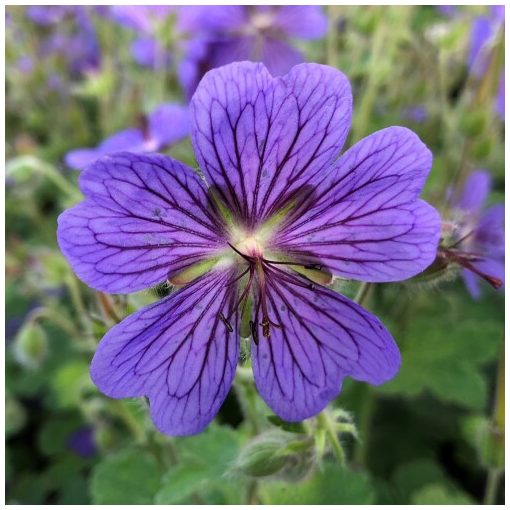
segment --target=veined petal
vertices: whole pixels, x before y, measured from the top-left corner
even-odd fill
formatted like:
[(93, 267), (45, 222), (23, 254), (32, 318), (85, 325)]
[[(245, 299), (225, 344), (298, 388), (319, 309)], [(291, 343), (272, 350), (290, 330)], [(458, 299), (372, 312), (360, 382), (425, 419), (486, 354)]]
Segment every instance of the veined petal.
[(186, 435), (199, 433), (213, 419), (227, 395), (233, 379), (238, 359), (238, 342), (239, 319), (237, 310), (230, 320), (229, 327), (222, 321), (220, 314), (227, 316), (236, 296), (236, 289), (232, 284), (233, 274), (228, 271), (213, 271), (196, 280), (186, 287), (172, 295), (131, 315), (109, 331), (100, 343), (91, 365), (91, 376), (93, 381), (103, 393), (114, 398), (148, 396), (152, 419), (161, 432), (172, 435)]
[(263, 222), (280, 208), (291, 197), (333, 161), (343, 145), (350, 125), (352, 98), (349, 82), (341, 72), (333, 68), (316, 64), (303, 64), (296, 66), (286, 75), (280, 78), (273, 78), (261, 63), (240, 62), (211, 71), (204, 76), (191, 102), (192, 128), (193, 143), (199, 164), (210, 183), (216, 186), (223, 199), (242, 222), (251, 228)]
[(266, 294), (269, 319), (277, 326), (271, 326), (269, 338), (263, 337), (260, 296), (254, 302), (253, 321), (257, 326), (258, 344), (252, 341), (252, 357), (255, 380), (258, 390), (266, 402), (279, 416), (288, 421), (299, 421), (317, 414), (334, 398), (339, 394), (343, 378), (347, 376), (374, 384), (380, 384), (395, 376), (400, 366), (400, 354), (392, 336), (377, 318), (350, 300), (324, 287), (311, 285), (309, 281), (296, 275), (279, 270), (267, 273), (267, 290)]
[(164, 281), (169, 274), (174, 274), (201, 260), (213, 257), (224, 247), (221, 230), (211, 208), (206, 190), (197, 174), (186, 166), (165, 156), (121, 153), (111, 156), (105, 156), (86, 169), (80, 176), (80, 186), (87, 199), (59, 216), (57, 234), (60, 247), (78, 276), (91, 287), (110, 293), (134, 292)]
[(415, 134), (406, 128), (392, 127), (377, 132), (360, 141), (343, 155), (326, 175), (322, 175), (315, 188), (314, 202), (303, 215), (284, 227), (274, 238), (272, 249), (286, 253), (290, 258), (324, 264), (325, 268), (339, 276), (373, 282), (396, 281), (411, 277), (425, 269), (434, 260), (440, 233), (440, 217), (435, 209), (417, 197), (430, 170), (432, 158), (430, 152)]

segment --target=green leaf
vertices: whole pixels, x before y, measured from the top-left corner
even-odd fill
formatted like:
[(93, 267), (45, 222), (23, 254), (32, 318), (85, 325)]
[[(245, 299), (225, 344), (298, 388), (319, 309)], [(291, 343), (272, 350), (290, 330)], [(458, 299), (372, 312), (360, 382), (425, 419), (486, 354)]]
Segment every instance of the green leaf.
[(207, 493), (214, 494), (215, 489), (219, 490), (230, 504), (240, 503), (240, 488), (228, 477), (227, 473), (237, 457), (239, 450), (239, 435), (231, 428), (213, 424), (204, 432), (195, 436), (175, 438), (175, 444), (178, 451), (181, 464), (169, 470), (164, 476), (161, 489), (157, 495), (156, 500), (157, 504), (170, 504), (195, 501), (189, 499), (194, 495), (198, 495), (202, 499), (207, 499)]
[(319, 471), (311, 478), (298, 484), (292, 484), (281, 482), (271, 482), (261, 488), (262, 499), (264, 504), (370, 504), (374, 502), (375, 494), (368, 478), (364, 473), (351, 471), (338, 465), (326, 464), (323, 471)]
[(478, 303), (476, 307), (457, 294), (441, 296), (433, 301), (426, 295), (417, 300), (412, 320), (406, 329), (395, 334), (402, 350), (402, 367), (396, 378), (378, 389), (379, 393), (403, 395), (411, 398), (428, 392), (445, 402), (458, 404), (471, 409), (479, 410), (484, 408), (488, 395), (488, 383), (481, 371), (482, 365), (496, 358), (501, 341), (503, 328), (502, 318), (494, 314), (499, 312), (499, 306)]
[(56, 374), (52, 382), (52, 388), (60, 407), (65, 408), (69, 408), (77, 405), (86, 391), (94, 391), (94, 387), (89, 376), (89, 364), (83, 361), (76, 360), (61, 367)]
[(138, 448), (130, 448), (112, 456), (107, 457), (94, 467), (92, 474), (91, 483), (91, 496), (94, 504), (150, 504), (154, 502), (154, 497), (160, 487), (161, 474), (154, 457), (146, 451)]
[(476, 502), (467, 494), (459, 490), (452, 490), (439, 483), (435, 483), (426, 486), (413, 494), (411, 498), (411, 503), (417, 505), (470, 505)]
[(156, 494), (155, 504), (173, 504), (182, 503), (194, 493), (202, 491), (212, 481), (210, 477), (211, 473), (209, 467), (202, 464), (182, 464), (170, 469), (165, 475), (162, 481), (162, 489)]

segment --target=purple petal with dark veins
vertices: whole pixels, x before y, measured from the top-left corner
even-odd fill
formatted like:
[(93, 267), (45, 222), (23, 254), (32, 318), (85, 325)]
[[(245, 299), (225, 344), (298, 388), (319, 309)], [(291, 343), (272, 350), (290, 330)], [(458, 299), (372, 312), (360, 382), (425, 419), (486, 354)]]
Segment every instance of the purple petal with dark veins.
[(305, 213), (284, 227), (281, 232), (275, 235), (271, 248), (285, 253), (292, 259), (322, 264), (335, 274), (343, 277), (375, 282), (396, 281), (408, 278), (424, 270), (435, 259), (440, 230), (440, 218), (436, 210), (424, 201), (417, 199), (431, 166), (432, 158), (429, 150), (412, 131), (401, 127), (391, 127), (377, 132), (360, 141), (343, 155), (326, 174), (321, 174), (313, 184), (315, 188), (314, 202)]
[(173, 435), (187, 435), (200, 433), (215, 416), (229, 391), (235, 372), (238, 359), (238, 327), (239, 319), (237, 311), (229, 323), (231, 331), (220, 318), (220, 314), (226, 316), (235, 299), (235, 288), (230, 284), (233, 274), (229, 271), (212, 271), (176, 293), (131, 315), (109, 331), (100, 343), (91, 365), (91, 378), (102, 392), (113, 398), (121, 398), (147, 396), (150, 402), (151, 416), (157, 428), (163, 433)]
[(349, 82), (341, 72), (333, 68), (316, 64), (304, 64), (296, 66), (286, 75), (280, 78), (273, 78), (261, 63), (240, 62), (207, 72), (191, 100), (192, 137), (198, 162), (210, 183), (218, 187), (221, 196), (239, 218), (250, 227), (254, 227), (275, 212), (290, 197), (333, 161), (343, 145), (350, 125), (352, 98)]
[(395, 376), (400, 366), (400, 353), (391, 335), (378, 319), (355, 303), (331, 290), (321, 286), (312, 286), (308, 280), (278, 269), (269, 271), (267, 275), (267, 298), (269, 319), (278, 326), (271, 326), (269, 338), (264, 337), (260, 326), (262, 319), (260, 298), (255, 300), (253, 318), (254, 323), (258, 325), (258, 345), (252, 341), (252, 357), (255, 380), (258, 390), (271, 409), (283, 419), (289, 421), (299, 421), (317, 414), (334, 398), (339, 394), (343, 378), (348, 376), (377, 385)]
[(169, 274), (174, 274), (194, 263), (214, 256), (224, 245), (219, 228), (210, 209), (207, 192), (198, 175), (191, 169), (180, 163), (162, 155), (140, 155), (128, 153), (120, 153), (101, 158), (83, 171), (80, 177), (80, 187), (87, 199), (59, 216), (57, 234), (60, 247), (78, 276), (91, 287), (111, 293), (134, 292), (164, 281)]
[(462, 193), (455, 205), (458, 208), (468, 212), (471, 214), (479, 214), (489, 194), (491, 186), (491, 177), (488, 171), (483, 170), (479, 170), (471, 173), (466, 180)]

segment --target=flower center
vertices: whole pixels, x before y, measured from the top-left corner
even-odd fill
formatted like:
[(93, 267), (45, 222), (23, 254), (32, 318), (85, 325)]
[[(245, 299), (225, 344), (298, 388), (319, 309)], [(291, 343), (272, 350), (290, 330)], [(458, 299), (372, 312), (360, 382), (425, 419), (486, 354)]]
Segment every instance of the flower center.
[(255, 236), (250, 236), (235, 245), (236, 249), (240, 251), (239, 252), (254, 258), (256, 259), (263, 258), (263, 254), (264, 250), (263, 245), (259, 239)]

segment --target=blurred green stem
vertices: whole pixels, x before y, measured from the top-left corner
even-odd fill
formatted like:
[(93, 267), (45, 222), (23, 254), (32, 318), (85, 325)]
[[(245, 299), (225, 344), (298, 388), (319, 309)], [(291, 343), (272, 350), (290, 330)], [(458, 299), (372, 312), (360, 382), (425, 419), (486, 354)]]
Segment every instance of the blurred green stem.
[(77, 279), (70, 273), (68, 273), (65, 279), (65, 283), (69, 291), (71, 298), (72, 303), (78, 315), (78, 319), (88, 339), (92, 337), (92, 332), (90, 322), (88, 319), (88, 314), (84, 302), (83, 302)]
[(338, 33), (336, 25), (337, 23), (337, 7), (334, 5), (329, 5), (326, 7), (328, 16), (329, 24), (329, 28), (327, 33), (326, 46), (326, 62), (328, 66), (337, 67), (338, 63), (337, 48), (338, 37)]
[[(368, 385), (364, 384), (360, 389), (361, 393), (361, 408), (359, 414), (358, 427), (360, 440), (356, 446), (354, 458), (359, 465), (364, 465), (366, 461), (367, 439), (369, 435), (371, 425), (374, 406), (374, 397)], [(356, 295), (354, 301), (361, 306), (363, 306), (370, 294), (374, 284), (363, 282), (360, 286)]]
[[(379, 86), (379, 73), (375, 72), (370, 72), (367, 76), (363, 95), (352, 124), (352, 139), (354, 142), (359, 140), (367, 134), (367, 128), (369, 120), (376, 98), (377, 91)], [(384, 54), (388, 50), (387, 37), (387, 22), (381, 21), (375, 30), (372, 41), (370, 63), (368, 67), (371, 69), (375, 69), (379, 66)], [(379, 7), (380, 11), (382, 17), (386, 11), (385, 8)]]
[(484, 498), (484, 505), (494, 505), (496, 501), (497, 496), (497, 492), (503, 471), (498, 468), (490, 468), (488, 472), (486, 488)]
[[(504, 451), (504, 436), (505, 414), (505, 367), (504, 342), (502, 345), (502, 351), (499, 359), (496, 386), (496, 392), (492, 420), (492, 424), (494, 428), (494, 436), (502, 439), (501, 447)], [(496, 503), (498, 489), (503, 472), (503, 469), (497, 466), (493, 466), (488, 469), (484, 500), (484, 505), (492, 505)]]

